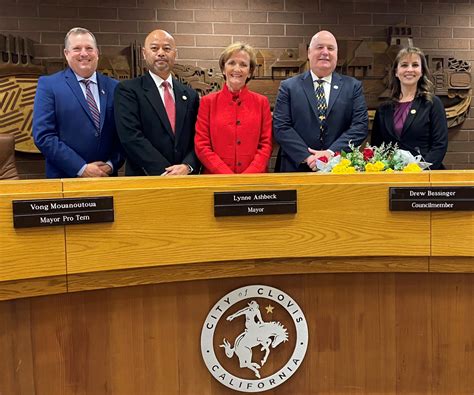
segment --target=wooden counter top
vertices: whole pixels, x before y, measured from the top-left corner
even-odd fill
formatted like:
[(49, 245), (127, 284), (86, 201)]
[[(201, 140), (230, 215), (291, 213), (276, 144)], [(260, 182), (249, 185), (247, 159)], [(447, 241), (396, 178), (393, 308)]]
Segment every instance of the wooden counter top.
[[(474, 272), (474, 220), (472, 211), (442, 212), (390, 212), (388, 205), (389, 186), (417, 186), (474, 185), (474, 171), (434, 171), (414, 174), (405, 173), (336, 175), (330, 174), (274, 174), (231, 176), (137, 177), (27, 181), (4, 181), (0, 183), (0, 299), (69, 291), (161, 282), (265, 274), (352, 271), (415, 271), (419, 272), (440, 271)], [(67, 197), (114, 196), (115, 222), (108, 223), (17, 229), (13, 229), (11, 202), (15, 200)], [(214, 192), (275, 190), (296, 189), (298, 212), (293, 214), (245, 217), (213, 217)]]

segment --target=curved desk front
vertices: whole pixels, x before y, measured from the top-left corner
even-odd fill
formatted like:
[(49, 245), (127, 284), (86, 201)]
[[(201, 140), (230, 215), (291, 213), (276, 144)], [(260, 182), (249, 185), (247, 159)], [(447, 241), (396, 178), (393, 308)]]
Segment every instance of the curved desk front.
[[(294, 297), (305, 312), (309, 330), (309, 345), (305, 360), (293, 377), (268, 393), (283, 394), (335, 394), (362, 393), (471, 394), (474, 389), (474, 318), (474, 220), (472, 211), (389, 211), (389, 187), (474, 186), (474, 171), (351, 175), (277, 174), (234, 176), (165, 177), (1, 182), (0, 187), (0, 299), (0, 372), (0, 394), (229, 394), (235, 392), (218, 383), (205, 368), (199, 351), (200, 333), (205, 318), (216, 301), (233, 289), (252, 284), (264, 284), (277, 288)], [(12, 200), (18, 200), (113, 196), (115, 222), (64, 226), (13, 228)], [(297, 214), (214, 217), (214, 192), (297, 190)]]

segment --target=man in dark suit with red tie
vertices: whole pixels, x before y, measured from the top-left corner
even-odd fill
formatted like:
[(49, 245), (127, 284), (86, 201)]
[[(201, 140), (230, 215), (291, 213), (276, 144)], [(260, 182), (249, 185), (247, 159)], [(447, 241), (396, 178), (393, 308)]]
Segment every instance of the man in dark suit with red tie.
[(53, 75), (43, 76), (39, 78), (34, 104), (33, 127), (33, 136), (35, 143), (46, 159), (46, 174), (47, 178), (103, 177), (116, 175), (123, 162), (121, 149), (115, 126), (113, 99), (117, 81), (96, 72), (99, 56), (96, 40), (93, 34), (87, 29), (77, 27), (72, 29), (66, 34), (64, 54), (68, 63), (68, 68)]
[(143, 76), (119, 83), (115, 95), (115, 115), (118, 134), (127, 157), (125, 175), (135, 176), (146, 175), (185, 175), (198, 172), (200, 165), (194, 151), (195, 124), (199, 103), (199, 98), (196, 92), (173, 78), (171, 74), (177, 51), (174, 38), (167, 32), (162, 30), (155, 30), (147, 36), (143, 50), (143, 56), (148, 70)]

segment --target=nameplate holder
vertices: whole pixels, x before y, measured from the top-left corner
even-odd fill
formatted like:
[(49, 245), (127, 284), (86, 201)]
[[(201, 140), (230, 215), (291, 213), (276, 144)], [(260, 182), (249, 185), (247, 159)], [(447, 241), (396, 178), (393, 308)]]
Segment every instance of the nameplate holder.
[(474, 186), (438, 186), (436, 187), (389, 187), (389, 206), (391, 211), (474, 211)]
[(109, 196), (105, 197), (68, 198), (50, 199), (22, 200), (16, 200), (12, 201), (13, 216), (13, 222), (14, 228), (38, 227), (49, 226), (74, 225), (95, 223), (114, 222), (114, 212), (113, 197)]
[(227, 192), (214, 192), (214, 217), (231, 216), (251, 216), (262, 215), (285, 214), (297, 214), (297, 190), (267, 190), (265, 191), (249, 191)]

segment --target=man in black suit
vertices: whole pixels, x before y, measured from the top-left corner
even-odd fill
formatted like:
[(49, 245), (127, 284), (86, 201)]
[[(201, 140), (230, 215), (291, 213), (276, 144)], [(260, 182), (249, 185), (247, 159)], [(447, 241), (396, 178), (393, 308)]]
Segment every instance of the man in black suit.
[(143, 50), (143, 55), (148, 71), (141, 77), (121, 82), (115, 91), (115, 114), (117, 131), (127, 157), (125, 175), (135, 176), (146, 175), (185, 175), (198, 172), (200, 165), (194, 151), (195, 123), (200, 99), (194, 90), (182, 84), (171, 76), (177, 51), (174, 38), (167, 32), (162, 30), (155, 30), (147, 36)]

